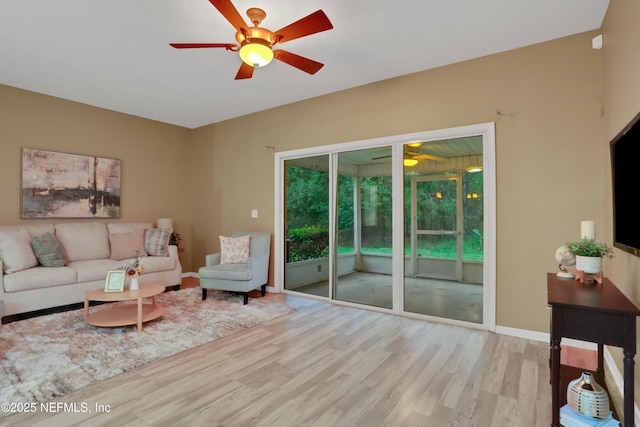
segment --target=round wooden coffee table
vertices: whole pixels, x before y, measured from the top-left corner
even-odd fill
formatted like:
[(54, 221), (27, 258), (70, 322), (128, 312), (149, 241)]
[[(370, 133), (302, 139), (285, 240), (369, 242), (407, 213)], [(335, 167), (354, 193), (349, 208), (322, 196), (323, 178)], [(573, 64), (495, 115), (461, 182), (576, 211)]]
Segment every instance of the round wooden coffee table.
[[(85, 292), (84, 308), (85, 318), (85, 323), (100, 327), (114, 327), (132, 325), (137, 325), (138, 332), (142, 332), (142, 323), (158, 318), (164, 314), (164, 307), (155, 303), (154, 296), (165, 292), (165, 286), (160, 284), (139, 284), (139, 290), (134, 291), (126, 290), (122, 292), (106, 292), (102, 289), (98, 289)], [(89, 308), (89, 301), (96, 301), (115, 302), (122, 301), (137, 300), (137, 304), (115, 304), (109, 307), (90, 313)], [(151, 303), (143, 303), (143, 298), (151, 298)]]

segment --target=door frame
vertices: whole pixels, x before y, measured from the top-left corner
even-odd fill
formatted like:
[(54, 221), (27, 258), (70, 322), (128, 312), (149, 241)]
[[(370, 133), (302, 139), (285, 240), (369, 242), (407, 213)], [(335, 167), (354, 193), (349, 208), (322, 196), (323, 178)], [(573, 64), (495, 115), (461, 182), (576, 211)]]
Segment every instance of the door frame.
[[(403, 177), (403, 145), (413, 141), (433, 141), (482, 135), (483, 143), (483, 170), (484, 200), (483, 207), (484, 217), (483, 234), (484, 238), (483, 299), (483, 329), (495, 332), (496, 324), (496, 177), (495, 134), (495, 122), (488, 122), (479, 124), (399, 135), (313, 147), (280, 152), (276, 152), (274, 158), (274, 285), (276, 292), (288, 292), (283, 289), (284, 277), (284, 166), (286, 160), (385, 146), (392, 146), (392, 170), (393, 176)], [(409, 315), (403, 311), (404, 294), (403, 285), (404, 278), (403, 203), (403, 179), (393, 179), (394, 194), (393, 201), (393, 295), (394, 301), (393, 314)], [(479, 327), (474, 324), (447, 319), (442, 319), (442, 323), (451, 323), (471, 327)]]
[[(411, 252), (412, 277), (430, 277), (418, 275), (417, 239), (419, 235), (456, 235), (456, 260), (454, 277), (440, 277), (449, 280), (462, 281), (462, 257), (463, 235), (462, 230), (463, 226), (462, 191), (462, 174), (460, 173), (445, 175), (417, 176), (411, 178), (411, 199), (410, 203), (411, 209), (410, 219), (411, 241)], [(455, 181), (456, 185), (456, 218), (455, 231), (418, 230), (417, 225), (417, 188), (418, 182), (432, 182), (434, 181)]]

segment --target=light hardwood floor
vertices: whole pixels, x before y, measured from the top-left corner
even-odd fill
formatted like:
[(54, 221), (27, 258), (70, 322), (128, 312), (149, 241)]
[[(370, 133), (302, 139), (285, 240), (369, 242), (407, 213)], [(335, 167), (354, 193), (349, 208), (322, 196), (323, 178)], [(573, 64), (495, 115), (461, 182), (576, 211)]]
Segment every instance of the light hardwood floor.
[[(63, 406), (54, 406), (58, 413), (19, 414), (0, 419), (0, 426), (285, 426), (549, 426), (551, 421), (548, 348), (546, 343), (329, 304), (325, 302), (271, 293), (264, 298), (287, 303), (297, 308), (296, 312), (208, 344), (142, 367), (68, 395), (57, 401), (69, 404), (87, 404), (91, 412), (81, 413), (65, 411)], [(110, 410), (96, 411), (96, 405), (101, 405)]]

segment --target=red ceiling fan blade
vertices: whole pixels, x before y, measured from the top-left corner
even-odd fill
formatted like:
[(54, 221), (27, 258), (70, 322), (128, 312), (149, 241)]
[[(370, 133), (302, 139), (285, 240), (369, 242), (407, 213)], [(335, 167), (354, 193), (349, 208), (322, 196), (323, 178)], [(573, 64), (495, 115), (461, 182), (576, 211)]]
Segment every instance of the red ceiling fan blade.
[(225, 48), (229, 50), (237, 46), (236, 44), (214, 43), (170, 43), (170, 47), (171, 46), (178, 49), (189, 48)]
[(254, 67), (242, 62), (241, 66), (235, 78), (235, 80), (244, 79), (248, 79), (252, 77), (254, 71)]
[(310, 74), (314, 74), (322, 68), (325, 64), (320, 63), (304, 57), (279, 49), (274, 51), (274, 58), (279, 60), (301, 70)]
[(279, 30), (274, 32), (277, 40), (281, 43), (320, 32), (332, 29), (333, 26), (326, 15), (321, 9)]
[(235, 7), (230, 0), (210, 0), (210, 2), (228, 21), (238, 32), (241, 28), (248, 29), (248, 27), (246, 23)]

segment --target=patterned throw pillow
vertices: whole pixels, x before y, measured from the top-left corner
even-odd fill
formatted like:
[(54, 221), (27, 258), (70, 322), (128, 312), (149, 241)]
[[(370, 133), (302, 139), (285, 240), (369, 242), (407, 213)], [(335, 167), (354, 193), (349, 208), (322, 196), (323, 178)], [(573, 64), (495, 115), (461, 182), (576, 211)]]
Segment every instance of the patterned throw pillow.
[(46, 233), (43, 235), (34, 237), (31, 242), (32, 247), (36, 257), (42, 266), (47, 267), (61, 267), (65, 265), (67, 261), (62, 248), (55, 236), (51, 233)]
[(235, 264), (246, 263), (248, 262), (250, 247), (250, 235), (237, 237), (231, 237), (219, 236), (221, 248), (220, 264)]
[(155, 228), (153, 229), (146, 229), (144, 234), (145, 242), (145, 250), (148, 256), (168, 256), (168, 246), (171, 233), (171, 229), (161, 229)]

